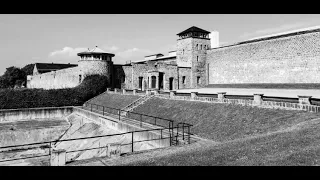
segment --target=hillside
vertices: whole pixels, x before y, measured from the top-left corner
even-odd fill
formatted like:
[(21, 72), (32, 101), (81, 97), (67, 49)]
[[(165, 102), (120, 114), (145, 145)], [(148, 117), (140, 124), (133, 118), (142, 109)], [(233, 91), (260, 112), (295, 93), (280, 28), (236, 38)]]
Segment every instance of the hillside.
[(92, 166), (179, 166), (320, 166), (320, 118), (310, 119), (301, 118), (294, 121), (287, 120), (287, 125), (278, 126), (274, 123), (274, 128), (259, 134), (255, 134), (228, 141), (220, 142), (209, 140), (202, 140), (188, 145), (171, 147), (149, 151), (142, 153), (129, 155), (116, 159), (93, 159), (69, 165)]
[(300, 111), (279, 110), (273, 109), (267, 109), (252, 107), (247, 107), (238, 105), (220, 104), (190, 101), (169, 100), (158, 98), (153, 98), (142, 105), (134, 109), (134, 112), (140, 113), (173, 120), (177, 122), (184, 122), (192, 124), (191, 132), (205, 138), (220, 142), (243, 138), (276, 131), (287, 128), (293, 125), (319, 117), (319, 115), (315, 113), (311, 113)]
[(88, 102), (88, 103), (102, 105), (108, 107), (120, 109), (123, 108), (136, 100), (140, 98), (140, 96), (136, 95), (125, 95), (110, 93), (105, 93), (103, 94), (102, 94), (89, 101)]

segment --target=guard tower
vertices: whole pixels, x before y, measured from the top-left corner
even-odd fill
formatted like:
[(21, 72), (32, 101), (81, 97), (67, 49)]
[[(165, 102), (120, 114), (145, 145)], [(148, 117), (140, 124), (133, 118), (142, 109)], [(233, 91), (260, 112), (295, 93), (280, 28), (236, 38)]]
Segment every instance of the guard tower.
[(211, 44), (209, 36), (210, 32), (199, 28), (194, 26), (192, 26), (186, 30), (181, 32), (176, 35), (178, 35), (177, 46), (177, 65), (180, 67), (191, 67), (190, 76), (190, 84), (189, 88), (195, 88), (204, 87), (206, 84), (206, 67), (205, 69), (207, 50), (211, 48)]
[(88, 47), (88, 51), (83, 52), (76, 54), (81, 57), (78, 64), (80, 71), (79, 79), (83, 80), (85, 76), (98, 74), (100, 75), (104, 75), (108, 77), (109, 77), (109, 83), (111, 79), (112, 69), (113, 64), (112, 59), (115, 55), (110, 53), (105, 52), (96, 46), (95, 48), (91, 50)]

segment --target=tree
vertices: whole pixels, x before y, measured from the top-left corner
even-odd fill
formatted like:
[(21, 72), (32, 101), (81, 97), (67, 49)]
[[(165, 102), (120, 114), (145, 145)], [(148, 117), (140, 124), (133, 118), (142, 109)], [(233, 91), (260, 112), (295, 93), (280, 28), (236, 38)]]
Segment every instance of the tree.
[(34, 74), (33, 73), (34, 65), (36, 64), (29, 64), (27, 65), (20, 69), (25, 72), (26, 76)]
[(6, 71), (2, 77), (3, 79), (1, 85), (2, 83), (2, 88), (7, 88), (11, 87), (12, 88), (18, 83), (22, 84), (20, 80), (25, 81), (26, 79), (26, 73), (19, 68), (12, 66), (8, 68), (6, 68)]
[(8, 79), (3, 77), (4, 76), (0, 76), (0, 89), (8, 88), (9, 87), (9, 83)]

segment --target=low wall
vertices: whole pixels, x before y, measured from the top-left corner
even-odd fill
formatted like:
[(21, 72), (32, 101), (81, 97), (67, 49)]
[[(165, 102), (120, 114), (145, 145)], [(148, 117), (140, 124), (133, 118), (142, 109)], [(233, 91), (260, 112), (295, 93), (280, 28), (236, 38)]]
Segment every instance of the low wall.
[(58, 118), (63, 118), (73, 112), (73, 107), (48, 107), (46, 108), (36, 108), (18, 109), (4, 110), (0, 110), (0, 122), (15, 121), (33, 119), (39, 119)]
[(65, 126), (57, 126), (53, 128), (52, 127), (37, 129), (20, 130), (16, 131), (1, 131), (0, 136), (0, 147), (8, 146), (12, 146), (26, 144), (36, 143), (43, 142), (47, 142), (56, 140), (67, 130), (69, 126), (67, 125), (63, 125)]
[[(173, 93), (173, 94), (169, 96), (170, 95), (157, 94), (156, 97), (168, 99), (181, 100), (194, 101), (198, 101), (214, 103), (223, 103), (239, 105), (248, 106), (252, 106), (262, 108), (271, 108), (289, 110), (300, 110), (312, 112), (320, 112), (320, 106), (308, 104), (299, 103), (285, 102), (281, 102), (279, 97), (279, 101), (267, 101), (263, 100), (263, 96), (261, 95), (260, 95), (258, 100), (244, 99), (236, 99), (234, 95), (231, 100), (225, 97), (220, 98), (210, 97), (206, 97), (205, 94), (196, 94), (188, 96), (183, 95), (181, 96), (177, 93)], [(310, 99), (309, 102), (310, 104)]]

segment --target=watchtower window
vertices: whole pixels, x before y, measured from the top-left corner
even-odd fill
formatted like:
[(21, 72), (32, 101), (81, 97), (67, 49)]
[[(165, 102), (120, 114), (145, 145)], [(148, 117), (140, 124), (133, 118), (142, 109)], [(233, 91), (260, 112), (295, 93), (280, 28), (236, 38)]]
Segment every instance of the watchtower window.
[(200, 50), (202, 50), (202, 45), (200, 45)]
[(200, 84), (200, 76), (197, 76), (197, 84)]
[(197, 63), (199, 61), (199, 57), (197, 55), (196, 59), (197, 57), (196, 61), (197, 59)]
[(182, 54), (184, 54), (184, 50), (183, 48)]
[(204, 50), (206, 50), (206, 45), (204, 45)]
[(79, 75), (79, 83), (80, 83), (82, 79), (82, 75)]
[(182, 83), (185, 84), (185, 80), (186, 76), (182, 76)]
[(195, 49), (198, 50), (198, 45), (197, 43)]

